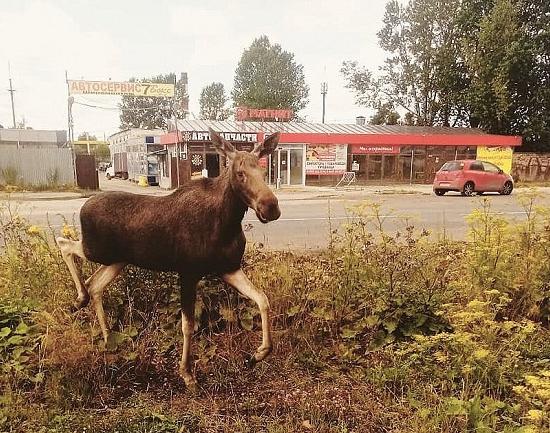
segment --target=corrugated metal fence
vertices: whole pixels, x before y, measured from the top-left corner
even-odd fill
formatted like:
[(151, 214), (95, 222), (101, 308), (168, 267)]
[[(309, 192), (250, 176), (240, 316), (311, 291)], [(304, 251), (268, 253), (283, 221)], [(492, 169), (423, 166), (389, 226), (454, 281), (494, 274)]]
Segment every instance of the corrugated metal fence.
[(74, 185), (75, 181), (74, 176), (74, 163), (71, 149), (65, 148), (12, 148), (0, 147), (0, 183), (12, 183), (15, 179), (17, 184), (28, 185)]

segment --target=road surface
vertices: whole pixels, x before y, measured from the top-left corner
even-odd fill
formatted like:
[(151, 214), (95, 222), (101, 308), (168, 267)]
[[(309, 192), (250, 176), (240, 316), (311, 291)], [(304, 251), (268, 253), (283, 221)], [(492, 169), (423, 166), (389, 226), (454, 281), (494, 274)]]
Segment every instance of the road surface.
[[(520, 220), (524, 218), (525, 213), (518, 201), (521, 192), (516, 191), (510, 196), (488, 195), (481, 197), (465, 197), (455, 194), (449, 194), (442, 197), (426, 194), (377, 194), (361, 192), (345, 196), (319, 197), (314, 196), (308, 199), (298, 199), (290, 193), (282, 194), (279, 202), (282, 214), (279, 220), (266, 224), (259, 223), (253, 211), (248, 211), (242, 223), (249, 241), (260, 242), (270, 248), (279, 249), (317, 249), (328, 246), (331, 229), (341, 228), (342, 224), (355, 218), (349, 208), (369, 202), (379, 204), (385, 228), (390, 231), (402, 229), (407, 218), (419, 229), (428, 229), (434, 237), (443, 234), (454, 239), (463, 239), (467, 231), (466, 217), (477, 207), (481, 206), (483, 198), (487, 199), (493, 210), (512, 220)], [(59, 229), (65, 221), (78, 225), (78, 211), (86, 199), (79, 198), (70, 200), (60, 200), (13, 202), (9, 206), (16, 208), (19, 215), (26, 217), (32, 224)], [(538, 199), (539, 203), (550, 207), (550, 194), (544, 194)], [(166, 194), (157, 189), (146, 189), (149, 194)], [(108, 185), (113, 189), (119, 189), (116, 183)], [(131, 190), (131, 185), (125, 189)], [(124, 185), (123, 181), (117, 181)]]

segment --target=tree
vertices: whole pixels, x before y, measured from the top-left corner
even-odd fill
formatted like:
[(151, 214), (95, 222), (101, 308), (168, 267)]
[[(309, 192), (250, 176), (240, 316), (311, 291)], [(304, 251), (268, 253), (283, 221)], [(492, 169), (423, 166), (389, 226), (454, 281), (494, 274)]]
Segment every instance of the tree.
[(414, 0), (405, 5), (396, 0), (392, 0), (387, 3), (383, 21), (384, 27), (378, 32), (379, 44), (389, 54), (378, 76), (352, 60), (344, 62), (341, 70), (347, 81), (347, 87), (354, 91), (357, 103), (375, 108), (388, 104), (402, 108), (409, 113), (408, 118), (414, 118), (414, 123), (420, 125), (454, 125), (464, 123), (466, 116), (464, 105), (464, 95), (465, 67), (460, 56), (454, 18), (461, 0), (452, 0), (445, 2), (435, 2), (431, 0)]
[(90, 133), (83, 131), (78, 137), (78, 141), (97, 141), (97, 137), (94, 135), (88, 134)]
[(394, 125), (398, 124), (400, 116), (394, 109), (392, 105), (388, 103), (384, 103), (379, 106), (377, 111), (371, 118), (369, 123), (373, 125)]
[(292, 109), (295, 115), (307, 105), (308, 101), (309, 88), (305, 82), (303, 70), (303, 66), (295, 62), (293, 54), (283, 50), (279, 44), (271, 44), (267, 36), (262, 36), (253, 41), (250, 47), (244, 51), (236, 70), (232, 97), (236, 106), (246, 106), (252, 108), (269, 109)]
[[(182, 107), (185, 105), (185, 101), (188, 97), (186, 93), (186, 87), (181, 77), (176, 84), (175, 101), (170, 98), (161, 98), (143, 97), (123, 96), (120, 106), (121, 111), (120, 115), (121, 129), (138, 128), (151, 129), (167, 127), (167, 119), (173, 119), (175, 110), (176, 118), (185, 118), (186, 114)], [(174, 83), (175, 74), (171, 73), (164, 75), (159, 75), (154, 77), (141, 79), (132, 78), (128, 81), (133, 82), (137, 81), (159, 83)]]
[(214, 82), (202, 89), (199, 102), (200, 106), (200, 115), (201, 119), (216, 120), (224, 120), (228, 118), (230, 114), (230, 112), (225, 106), (229, 98), (226, 96), (223, 84)]

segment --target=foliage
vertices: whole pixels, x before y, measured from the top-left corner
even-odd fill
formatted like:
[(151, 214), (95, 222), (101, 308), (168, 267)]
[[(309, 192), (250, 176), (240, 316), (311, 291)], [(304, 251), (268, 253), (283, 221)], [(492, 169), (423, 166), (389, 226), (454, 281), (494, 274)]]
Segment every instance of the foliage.
[[(0, 354), (2, 373), (0, 380), (0, 431), (59, 432), (163, 431), (168, 432), (227, 431), (297, 432), (306, 429), (329, 433), (384, 430), (406, 432), (544, 432), (550, 427), (550, 353), (548, 325), (550, 221), (548, 210), (537, 207), (535, 196), (529, 195), (522, 199), (526, 217), (519, 224), (505, 221), (484, 202), (470, 217), (470, 233), (466, 242), (450, 241), (416, 229), (409, 218), (401, 217), (402, 229), (388, 234), (379, 203), (366, 203), (350, 210), (350, 219), (344, 230), (331, 233), (331, 248), (315, 253), (272, 252), (256, 246), (248, 250), (242, 265), (254, 284), (269, 295), (276, 348), (271, 358), (251, 371), (241, 369), (243, 361), (258, 345), (260, 320), (256, 307), (216, 278), (201, 280), (195, 314), (194, 365), (202, 390), (198, 396), (189, 396), (177, 374), (181, 344), (178, 276), (128, 267), (105, 294), (105, 307), (112, 333), (105, 345), (93, 312), (87, 308), (71, 315), (67, 310), (76, 296), (71, 277), (51, 238), (58, 233), (30, 225), (8, 206), (0, 222)], [(79, 233), (68, 223), (62, 229), (63, 236), (77, 238)], [(89, 276), (96, 266), (84, 263), (84, 274)]]
[(98, 140), (96, 136), (87, 132), (81, 132), (83, 133), (79, 134), (77, 140), (82, 141), (88, 141), (88, 140), (92, 141), (96, 141)]
[(267, 36), (261, 36), (253, 41), (249, 48), (244, 51), (236, 70), (232, 96), (235, 106), (244, 106), (252, 108), (292, 109), (295, 115), (307, 105), (309, 90), (304, 78), (303, 67), (294, 60), (294, 54), (283, 50), (279, 44), (271, 44)]
[(355, 94), (357, 103), (375, 108), (388, 104), (405, 112), (405, 124), (479, 127), (491, 133), (523, 135), (527, 151), (545, 151), (550, 147), (550, 94), (548, 83), (550, 79), (550, 68), (548, 28), (550, 18), (550, 3), (544, 0), (455, 0), (444, 2), (436, 2), (429, 0), (411, 0), (403, 4), (395, 0), (387, 2), (383, 28), (378, 33), (380, 47), (386, 51), (387, 59), (377, 75), (353, 61), (345, 61), (341, 67), (348, 86)]
[(214, 82), (202, 89), (199, 101), (200, 107), (200, 118), (210, 120), (224, 120), (229, 117), (230, 111), (225, 107), (228, 100), (227, 96), (226, 96), (223, 84)]
[(459, 8), (460, 0), (445, 2), (434, 2), (430, 0), (409, 1), (405, 6), (394, 0), (387, 3), (383, 22), (385, 26), (378, 32), (379, 44), (389, 54), (378, 77), (352, 60), (343, 63), (342, 72), (348, 83), (347, 87), (354, 91), (358, 103), (376, 108), (386, 104), (406, 110), (414, 124), (427, 126), (438, 125), (461, 125), (465, 120), (465, 116), (463, 103), (464, 79), (463, 73), (464, 67), (458, 54), (458, 37), (454, 20), (455, 13)]
[(400, 114), (393, 109), (392, 105), (388, 103), (378, 105), (377, 111), (370, 119), (370, 124), (375, 125), (395, 125), (399, 123)]
[(167, 127), (166, 119), (171, 119), (175, 116), (180, 119), (186, 117), (186, 113), (183, 109), (184, 101), (188, 98), (186, 86), (183, 79), (175, 80), (175, 73), (169, 73), (139, 80), (133, 77), (129, 80), (130, 82), (141, 81), (146, 82), (176, 84), (176, 90), (175, 99), (171, 98), (141, 97), (123, 96), (120, 107), (121, 111), (120, 115), (121, 129), (138, 128), (151, 129)]

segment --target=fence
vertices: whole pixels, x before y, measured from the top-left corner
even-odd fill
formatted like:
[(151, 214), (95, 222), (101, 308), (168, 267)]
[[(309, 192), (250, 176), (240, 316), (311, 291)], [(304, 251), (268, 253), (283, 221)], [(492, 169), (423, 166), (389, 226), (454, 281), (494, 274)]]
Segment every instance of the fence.
[(32, 185), (74, 185), (75, 181), (74, 170), (74, 164), (72, 150), (67, 148), (15, 148), (0, 146), (0, 183), (5, 184)]
[(546, 181), (550, 180), (550, 154), (522, 153), (516, 153), (515, 151), (513, 158), (513, 164), (512, 175), (515, 180), (526, 181)]

